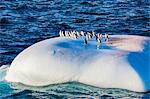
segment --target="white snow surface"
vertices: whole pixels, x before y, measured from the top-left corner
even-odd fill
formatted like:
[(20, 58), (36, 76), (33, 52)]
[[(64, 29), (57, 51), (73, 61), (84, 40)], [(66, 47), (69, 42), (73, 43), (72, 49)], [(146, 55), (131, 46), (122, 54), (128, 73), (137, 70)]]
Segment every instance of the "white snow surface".
[(66, 37), (58, 37), (45, 40), (37, 43), (29, 47), (20, 53), (13, 61), (6, 75), (5, 80), (12, 82), (17, 82), (32, 86), (45, 86), (45, 85), (61, 83), (72, 81), (80, 82), (86, 84), (98, 87), (105, 88), (118, 88), (127, 89), (133, 91), (141, 92), (145, 92), (150, 90), (150, 79), (149, 72), (150, 66), (149, 62), (144, 62), (146, 61), (144, 57), (149, 58), (149, 50), (150, 52), (149, 43), (150, 39), (147, 37), (128, 35), (111, 35), (108, 42), (103, 42), (98, 48), (97, 45), (98, 45), (97, 41), (93, 39), (89, 40), (87, 45), (85, 46), (83, 42), (84, 38), (85, 37), (81, 37), (77, 39)]

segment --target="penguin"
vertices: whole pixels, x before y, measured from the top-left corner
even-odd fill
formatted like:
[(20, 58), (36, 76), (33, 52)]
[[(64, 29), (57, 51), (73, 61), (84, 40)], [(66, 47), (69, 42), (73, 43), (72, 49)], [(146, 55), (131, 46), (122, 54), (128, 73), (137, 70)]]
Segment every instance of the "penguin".
[(70, 33), (70, 37), (72, 37), (73, 39), (74, 35), (73, 31), (72, 30)]
[(88, 31), (86, 34), (86, 38), (87, 40), (91, 39), (90, 33)]
[(97, 35), (97, 39), (98, 43), (101, 43), (102, 38), (102, 34), (98, 33)]
[(101, 39), (103, 36), (101, 33), (100, 35)]
[(75, 38), (76, 40), (77, 36), (76, 32), (75, 31), (73, 34), (73, 38)]
[(89, 38), (88, 34), (85, 34), (86, 41), (87, 40), (89, 40)]
[(81, 36), (85, 36), (83, 31), (80, 32)]
[(73, 37), (72, 32), (71, 30), (70, 33), (70, 37)]
[(62, 31), (62, 37), (65, 37), (65, 32)]
[(84, 41), (84, 45), (87, 45), (87, 39), (85, 37)]
[(99, 36), (95, 35), (96, 40), (99, 38), (97, 37)]
[(92, 37), (93, 39), (96, 34), (93, 30), (92, 32)]
[(62, 31), (60, 29), (59, 34), (59, 36), (62, 37)]
[(68, 32), (68, 36), (71, 37), (71, 32)]
[(88, 33), (88, 38), (91, 39), (92, 39), (92, 35), (89, 31)]
[(108, 35), (109, 34), (105, 33), (105, 41), (108, 41), (109, 37), (108, 39)]
[(87, 34), (87, 32), (84, 32), (84, 36), (88, 35)]
[(101, 43), (101, 39), (97, 39), (98, 43)]
[(68, 31), (65, 31), (65, 36), (69, 37)]
[(98, 38), (102, 40), (103, 36), (103, 35), (99, 33), (98, 36)]
[(76, 32), (75, 34), (75, 38), (78, 38), (78, 36)]
[(100, 37), (98, 32), (97, 37), (98, 39)]
[(77, 31), (76, 33), (78, 38), (79, 37), (81, 36), (79, 32)]

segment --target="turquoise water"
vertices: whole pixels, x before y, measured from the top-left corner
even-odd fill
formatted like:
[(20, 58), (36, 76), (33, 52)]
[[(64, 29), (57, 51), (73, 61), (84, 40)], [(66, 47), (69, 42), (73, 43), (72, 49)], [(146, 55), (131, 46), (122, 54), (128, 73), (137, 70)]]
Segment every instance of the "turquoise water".
[(59, 30), (75, 30), (82, 31), (80, 30), (89, 31), (95, 31), (96, 33), (123, 34), (128, 34), (146, 36), (150, 36), (149, 29), (150, 31), (150, 10), (149, 8), (150, 4), (150, 0), (92, 0), (88, 1), (84, 0), (0, 0), (0, 69), (0, 98), (40, 98), (80, 98), (78, 97), (86, 98), (84, 97), (91, 98), (101, 98), (99, 97), (106, 98), (106, 97), (113, 98), (142, 98), (142, 97), (146, 98), (150, 97), (150, 93), (140, 93), (132, 92), (127, 90), (119, 89), (108, 89), (98, 88), (90, 86), (75, 82), (70, 82), (62, 84), (46, 86), (37, 88), (38, 87), (31, 87), (16, 83), (9, 83), (3, 80), (4, 76), (12, 61), (21, 51), (33, 44), (42, 40), (58, 36)]

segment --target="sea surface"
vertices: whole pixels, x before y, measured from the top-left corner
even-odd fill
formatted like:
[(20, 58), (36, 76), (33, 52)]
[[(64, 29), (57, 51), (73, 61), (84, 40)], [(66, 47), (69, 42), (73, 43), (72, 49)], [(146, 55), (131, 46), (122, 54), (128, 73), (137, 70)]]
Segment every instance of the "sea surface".
[(42, 87), (37, 87), (27, 86), (22, 84), (16, 83), (9, 83), (3, 80), (4, 77), (11, 63), (18, 53), (19, 53), (26, 48), (35, 43), (50, 38), (57, 37), (60, 30), (94, 31), (97, 33), (122, 34), (134, 35), (149, 36), (150, 38), (150, 0), (0, 0), (0, 98), (35, 98), (39, 99), (44, 98), (53, 98), (51, 99), (60, 98), (91, 98), (89, 99), (98, 98), (124, 98), (133, 99), (142, 98), (146, 99), (150, 98), (150, 92), (144, 93), (137, 93), (122, 89), (111, 89), (99, 88), (75, 82), (69, 82), (62, 84), (51, 85)]

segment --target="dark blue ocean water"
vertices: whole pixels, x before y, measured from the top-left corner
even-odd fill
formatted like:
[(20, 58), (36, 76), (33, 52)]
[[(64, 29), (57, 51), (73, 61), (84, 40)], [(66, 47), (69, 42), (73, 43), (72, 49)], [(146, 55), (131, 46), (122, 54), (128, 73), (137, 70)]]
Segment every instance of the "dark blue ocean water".
[[(50, 38), (58, 36), (59, 30), (75, 30), (94, 31), (97, 33), (122, 34), (128, 34), (146, 36), (150, 36), (150, 0), (88, 0), (90, 1), (84, 0), (0, 0), (0, 66), (6, 65), (10, 65), (10, 64), (17, 54), (21, 52), (22, 50), (39, 41)], [(131, 98), (148, 97), (150, 93), (137, 93), (119, 89), (103, 89), (72, 82), (63, 84), (56, 85), (52, 85), (42, 88), (35, 88), (17, 84), (9, 84), (4, 81), (0, 81), (0, 98), (10, 98), (14, 97), (23, 98), (63, 98), (67, 97), (71, 98), (78, 97), (87, 97), (91, 98), (95, 97), (100, 98), (98, 97), (125, 98)], [(1, 71), (0, 74), (4, 74)]]

